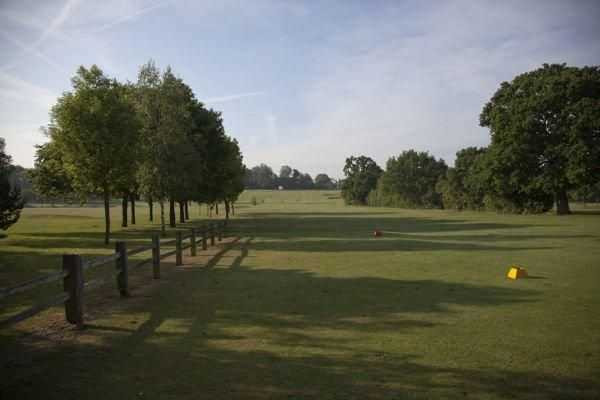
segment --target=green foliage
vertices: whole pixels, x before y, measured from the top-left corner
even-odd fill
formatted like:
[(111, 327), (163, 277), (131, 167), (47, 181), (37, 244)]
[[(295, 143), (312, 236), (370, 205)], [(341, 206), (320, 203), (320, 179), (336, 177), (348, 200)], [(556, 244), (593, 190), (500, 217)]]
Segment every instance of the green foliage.
[(246, 172), (245, 181), (245, 186), (249, 188), (264, 189), (272, 189), (276, 188), (277, 184), (277, 175), (273, 171), (271, 167), (265, 164), (261, 164), (250, 169)]
[(455, 167), (448, 169), (445, 176), (438, 183), (436, 189), (442, 196), (443, 204), (444, 208), (450, 208), (460, 210), (466, 209), (479, 210), (484, 207), (484, 199), (487, 187), (487, 176), (484, 172), (483, 158), (485, 157), (486, 149), (482, 148), (469, 147), (461, 150), (456, 153)]
[[(62, 197), (72, 196), (74, 192), (73, 183), (65, 167), (61, 150), (56, 142), (52, 140), (44, 144), (36, 146), (35, 168), (30, 173), (35, 192), (40, 195), (52, 200)], [(51, 138), (50, 130), (55, 128), (50, 128), (46, 131), (46, 135)]]
[(0, 229), (4, 230), (16, 223), (19, 219), (21, 211), (24, 205), (24, 202), (21, 195), (21, 191), (19, 186), (11, 183), (10, 177), (14, 170), (14, 167), (11, 163), (11, 158), (5, 151), (5, 140), (0, 137)]
[(344, 167), (344, 172), (345, 178), (342, 185), (342, 196), (347, 204), (366, 204), (368, 195), (375, 187), (382, 172), (381, 168), (371, 158), (364, 156), (356, 157), (352, 156), (346, 159), (346, 163)]
[(447, 169), (445, 162), (441, 159), (437, 160), (426, 152), (417, 152), (412, 150), (402, 152), (398, 157), (392, 157), (388, 160), (385, 171), (382, 175), (374, 193), (369, 199), (369, 204), (376, 205), (394, 206), (414, 208), (435, 208), (442, 207), (442, 195), (435, 189), (439, 179), (443, 177)]
[(480, 125), (490, 128), (492, 139), (488, 156), (488, 163), (490, 182), (494, 204), (501, 208), (535, 212), (544, 211), (550, 208), (554, 198), (558, 214), (569, 213), (567, 191), (585, 185), (593, 184), (599, 180), (598, 167), (600, 163), (600, 69), (596, 67), (578, 68), (555, 64), (544, 64), (542, 68), (519, 75), (510, 82), (503, 82), (492, 98), (485, 106), (480, 117)]
[(574, 190), (570, 194), (569, 198), (583, 203), (590, 202), (600, 202), (600, 181), (595, 184), (590, 184), (582, 186)]
[(290, 166), (286, 165), (285, 165), (280, 168), (280, 172), (279, 177), (282, 178), (288, 178), (290, 177), (292, 173), (292, 169)]
[(136, 112), (127, 88), (116, 81), (107, 77), (95, 64), (89, 69), (81, 66), (72, 80), (73, 91), (64, 93), (52, 110), (52, 127), (49, 131), (51, 139), (60, 151), (64, 169), (72, 181), (74, 190), (82, 194), (93, 193), (103, 194), (105, 204), (105, 242), (108, 243), (110, 232), (110, 222), (108, 202), (111, 194), (122, 189), (123, 185), (135, 171), (131, 168), (135, 160), (135, 148), (138, 144), (139, 125)]
[(330, 190), (335, 188), (336, 186), (335, 182), (326, 174), (322, 173), (317, 175), (316, 176), (314, 181), (315, 187), (316, 189), (325, 190)]

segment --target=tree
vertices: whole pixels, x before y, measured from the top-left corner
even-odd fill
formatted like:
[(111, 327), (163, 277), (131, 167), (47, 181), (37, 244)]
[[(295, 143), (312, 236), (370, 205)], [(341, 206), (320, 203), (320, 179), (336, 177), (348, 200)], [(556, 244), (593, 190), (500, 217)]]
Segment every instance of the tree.
[(18, 221), (24, 202), (21, 196), (20, 188), (16, 185), (11, 184), (10, 180), (10, 176), (14, 168), (11, 163), (11, 158), (5, 151), (5, 140), (0, 137), (0, 229), (6, 229)]
[(600, 163), (600, 70), (597, 66), (580, 68), (568, 67), (564, 64), (544, 64), (542, 68), (519, 75), (510, 82), (503, 82), (492, 98), (485, 106), (480, 117), (480, 125), (490, 129), (492, 140), (489, 152), (489, 166), (491, 174), (491, 185), (496, 197), (509, 204), (518, 211), (544, 211), (555, 201), (557, 215), (570, 213), (567, 194), (569, 190), (600, 181), (599, 167)]
[(290, 177), (292, 172), (292, 168), (290, 166), (286, 165), (285, 165), (280, 168), (280, 172), (279, 177), (282, 178), (288, 178)]
[(201, 130), (198, 128), (195, 114), (203, 107), (195, 98), (191, 89), (168, 68), (162, 73), (151, 60), (141, 68), (138, 76), (136, 105), (141, 121), (141, 153), (139, 157), (139, 169), (137, 181), (140, 191), (147, 199), (158, 200), (161, 208), (161, 230), (165, 232), (164, 202), (168, 200), (169, 206), (169, 224), (174, 227), (176, 223), (175, 202), (180, 204), (180, 219), (183, 223), (185, 205), (194, 195), (194, 191), (198, 186), (198, 181), (203, 176), (202, 161), (205, 153)]
[(315, 176), (314, 183), (315, 188), (320, 189), (333, 189), (335, 188), (335, 184), (332, 180), (327, 174), (322, 173)]
[(426, 152), (419, 152), (411, 150), (402, 152), (398, 157), (392, 157), (387, 161), (386, 170), (382, 175), (377, 190), (378, 205), (408, 207), (424, 207), (429, 208), (442, 207), (442, 197), (436, 188), (437, 182), (446, 174), (447, 166), (442, 159), (438, 160)]
[(268, 165), (264, 164), (260, 164), (247, 171), (245, 179), (245, 183), (246, 187), (252, 188), (263, 189), (272, 189), (276, 187), (277, 177), (273, 171)]
[(343, 183), (342, 188), (342, 195), (346, 203), (351, 204), (365, 204), (370, 191), (374, 189), (382, 172), (381, 168), (371, 158), (364, 156), (356, 157), (352, 156), (346, 159), (346, 163), (343, 171), (346, 178)]
[(160, 90), (162, 83), (161, 72), (151, 60), (140, 68), (136, 85), (136, 109), (140, 119), (140, 155), (137, 173), (137, 179), (139, 190), (148, 200), (151, 219), (153, 219), (153, 209), (154, 201), (158, 201), (160, 208), (160, 217), (161, 233), (165, 233), (164, 201), (167, 195), (166, 179), (160, 168), (166, 157), (165, 150), (160, 134), (160, 129), (162, 109), (161, 95)]
[(224, 147), (222, 167), (221, 171), (223, 172), (222, 176), (221, 185), (222, 189), (219, 197), (225, 204), (226, 219), (229, 219), (230, 209), (231, 205), (235, 202), (244, 189), (243, 179), (245, 172), (245, 167), (243, 163), (243, 158), (239, 148), (238, 142), (234, 139), (226, 137), (224, 143)]
[[(34, 190), (41, 195), (53, 201), (60, 197), (70, 197), (74, 195), (73, 182), (64, 166), (63, 156), (57, 143), (52, 140), (44, 144), (36, 146), (36, 152), (34, 168), (31, 174)], [(51, 137), (50, 131), (46, 131), (46, 136)]]
[(482, 159), (486, 152), (485, 148), (468, 147), (457, 152), (454, 167), (448, 169), (445, 176), (438, 182), (437, 191), (442, 194), (443, 204), (444, 208), (452, 208), (460, 210), (467, 209), (473, 209), (477, 210), (483, 208), (484, 204), (484, 198), (487, 188), (485, 182), (480, 174)]
[(110, 237), (110, 209), (109, 204), (111, 195), (120, 189), (121, 182), (134, 171), (130, 170), (131, 150), (138, 145), (138, 121), (134, 106), (129, 97), (126, 88), (115, 80), (108, 77), (94, 64), (89, 70), (81, 65), (72, 81), (74, 91), (64, 93), (52, 109), (51, 116), (51, 140), (55, 141), (61, 152), (65, 168), (72, 179), (75, 190), (81, 193), (98, 193), (103, 195), (105, 219), (105, 244), (108, 244)]

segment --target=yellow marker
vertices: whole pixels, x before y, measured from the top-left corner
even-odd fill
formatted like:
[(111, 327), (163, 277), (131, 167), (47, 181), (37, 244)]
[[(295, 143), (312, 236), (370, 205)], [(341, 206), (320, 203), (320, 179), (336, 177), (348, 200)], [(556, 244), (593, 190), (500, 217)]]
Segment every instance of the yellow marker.
[(525, 269), (521, 267), (517, 266), (511, 266), (508, 272), (507, 277), (514, 280), (527, 277), (527, 273)]

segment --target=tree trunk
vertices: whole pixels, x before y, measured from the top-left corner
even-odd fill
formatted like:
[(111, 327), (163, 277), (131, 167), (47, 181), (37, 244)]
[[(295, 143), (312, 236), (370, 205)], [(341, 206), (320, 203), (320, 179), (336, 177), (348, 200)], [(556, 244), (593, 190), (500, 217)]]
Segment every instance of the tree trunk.
[(231, 207), (232, 215), (235, 215), (235, 209), (234, 202), (231, 202)]
[(171, 197), (169, 200), (169, 223), (171, 227), (176, 227), (176, 221), (175, 206), (175, 202)]
[(148, 201), (149, 211), (149, 221), (153, 222), (153, 202), (152, 197), (149, 197)]
[(225, 213), (226, 219), (227, 221), (229, 218), (229, 214), (230, 210), (229, 203), (227, 200), (224, 200), (225, 209)]
[(189, 202), (186, 200), (184, 203), (184, 205), (185, 219), (188, 220), (190, 219), (189, 214)]
[(135, 204), (135, 195), (133, 192), (130, 196), (131, 210), (131, 224), (134, 225), (136, 224)]
[(217, 201), (215, 204), (215, 212), (218, 217), (219, 214), (219, 204)]
[(184, 203), (183, 201), (182, 201), (180, 201), (179, 204), (179, 215), (180, 223), (185, 223)]
[(565, 215), (570, 214), (570, 210), (569, 205), (568, 198), (566, 190), (562, 189), (561, 189), (557, 191), (556, 196), (556, 214), (559, 215)]
[(127, 227), (128, 225), (128, 214), (127, 209), (128, 207), (127, 196), (128, 195), (124, 194), (122, 200), (122, 227)]
[(164, 201), (162, 200), (161, 199), (159, 203), (160, 207), (160, 211), (161, 229), (161, 233), (163, 237), (166, 233), (165, 220)]
[(105, 238), (104, 242), (105, 244), (109, 244), (110, 234), (110, 206), (109, 202), (110, 200), (110, 196), (109, 192), (107, 188), (105, 188), (104, 191), (104, 202), (105, 224)]

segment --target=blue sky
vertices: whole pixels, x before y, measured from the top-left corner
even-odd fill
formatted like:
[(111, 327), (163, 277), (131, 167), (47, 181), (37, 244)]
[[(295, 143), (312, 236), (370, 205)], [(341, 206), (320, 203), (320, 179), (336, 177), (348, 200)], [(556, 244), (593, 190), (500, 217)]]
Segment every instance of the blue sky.
[(16, 163), (28, 167), (33, 166), (34, 145), (46, 141), (38, 128), (48, 123), (48, 111), (59, 95), (70, 88), (70, 78), (79, 65), (98, 64), (106, 73), (121, 80), (135, 80), (139, 66), (152, 57), (161, 68), (168, 65), (191, 86), (199, 99), (209, 106), (222, 111), (228, 133), (239, 140), (248, 167), (265, 162), (277, 171), (283, 163), (314, 175), (322, 171), (339, 178), (346, 156), (364, 154), (372, 157), (383, 166), (389, 157), (408, 149), (427, 150), (452, 164), (456, 150), (468, 146), (483, 146), (489, 143), (489, 133), (477, 125), (482, 107), (502, 81), (547, 62), (563, 62), (578, 66), (600, 64), (600, 1), (269, 1), (107, 0), (7, 1), (0, 1), (0, 136), (6, 139), (8, 151)]

